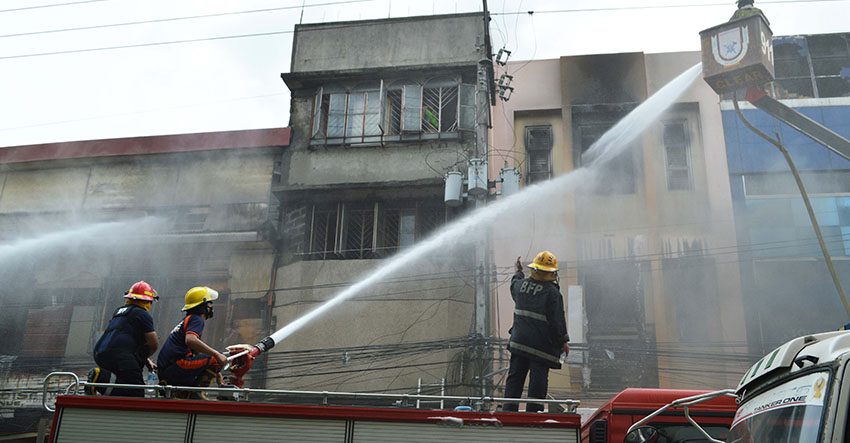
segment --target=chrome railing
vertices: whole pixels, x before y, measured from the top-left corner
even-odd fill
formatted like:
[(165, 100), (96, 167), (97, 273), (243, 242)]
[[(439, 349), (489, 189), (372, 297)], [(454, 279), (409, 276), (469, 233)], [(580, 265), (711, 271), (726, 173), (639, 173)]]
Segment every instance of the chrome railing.
[[(222, 396), (235, 401), (249, 401), (249, 396), (258, 395), (281, 398), (296, 398), (300, 401), (313, 398), (317, 404), (328, 405), (333, 400), (386, 400), (394, 402), (390, 406), (413, 408), (417, 401), (424, 402), (453, 402), (469, 405), (478, 410), (488, 410), (491, 403), (536, 403), (549, 405), (551, 413), (575, 413), (580, 403), (578, 400), (560, 399), (539, 399), (491, 397), (483, 396), (457, 396), (414, 394), (363, 393), (355, 392), (315, 391), (211, 387), (195, 387), (164, 385), (145, 385), (102, 383), (93, 383), (80, 380), (76, 374), (68, 372), (53, 372), (44, 379), (42, 405), (49, 412), (56, 410), (47, 404), (48, 390), (48, 381), (64, 375), (73, 379), (64, 390), (65, 395), (84, 395), (87, 388), (108, 388), (139, 389), (156, 392), (157, 397), (168, 399), (175, 398), (175, 393), (182, 392), (207, 393)], [(552, 411), (557, 406), (561, 407), (561, 411)]]
[(678, 399), (664, 406), (642, 419), (635, 423), (628, 429), (627, 434), (641, 427), (666, 410), (681, 407), (683, 410), (685, 418), (702, 434), (704, 438), (710, 442), (719, 443), (725, 443), (712, 437), (690, 416), (689, 407), (716, 398), (725, 396), (732, 397), (736, 397), (736, 391), (732, 389), (714, 391)]

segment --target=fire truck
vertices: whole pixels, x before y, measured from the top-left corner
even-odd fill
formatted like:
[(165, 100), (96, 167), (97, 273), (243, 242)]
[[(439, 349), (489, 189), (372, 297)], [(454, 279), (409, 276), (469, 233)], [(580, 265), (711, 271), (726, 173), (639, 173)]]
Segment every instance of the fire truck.
[[(749, 368), (735, 389), (714, 392), (668, 404), (631, 426), (624, 441), (631, 443), (661, 441), (664, 432), (649, 423), (672, 407), (685, 405), (690, 406), (721, 397), (735, 398), (738, 407), (725, 441), (740, 443), (785, 442), (850, 442), (850, 381), (850, 331), (834, 331), (795, 338), (766, 355)], [(692, 426), (709, 442), (723, 442), (690, 418)]]
[[(199, 388), (168, 386), (140, 386), (82, 382), (72, 373), (51, 373), (44, 380), (43, 406), (54, 413), (49, 441), (54, 443), (93, 442), (252, 442), (268, 441), (351, 442), (489, 442), (525, 441), (546, 442), (578, 442), (581, 418), (575, 412), (578, 402), (570, 400), (534, 400), (539, 403), (547, 403), (552, 413), (489, 412), (491, 404), (509, 399), (483, 397), (479, 398), (448, 396), (270, 390), (229, 388)], [(155, 398), (138, 398), (85, 395), (86, 387), (130, 387), (159, 391)], [(182, 390), (203, 392), (216, 397), (219, 401), (188, 400), (167, 398)], [(48, 396), (48, 386), (64, 385), (62, 396)], [(444, 406), (462, 404), (451, 409), (425, 409), (425, 404)], [(352, 404), (368, 404), (372, 406), (352, 406)]]
[(663, 412), (647, 423), (669, 442), (696, 442), (703, 438), (699, 430), (689, 424), (689, 418), (695, 420), (714, 438), (725, 438), (738, 408), (733, 398), (726, 396), (715, 397), (685, 410), (680, 407), (666, 407), (675, 402), (710, 394), (709, 391), (666, 389), (628, 388), (618, 393), (595, 411), (583, 425), (581, 431), (581, 443), (622, 443), (631, 425), (664, 406)]

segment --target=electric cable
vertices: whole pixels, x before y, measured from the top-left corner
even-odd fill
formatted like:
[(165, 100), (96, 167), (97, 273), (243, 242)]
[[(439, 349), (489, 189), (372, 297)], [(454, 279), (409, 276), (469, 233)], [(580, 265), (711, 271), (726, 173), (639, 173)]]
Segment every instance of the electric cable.
[(304, 5), (280, 7), (228, 12), (166, 18), (117, 23), (79, 27), (56, 29), (51, 29), (21, 33), (0, 35), (0, 38), (16, 37), (46, 34), (98, 29), (158, 23), (218, 17), (279, 11), (295, 9), (301, 9), (305, 7), (310, 7), (333, 6), (344, 4), (371, 2), (378, 0), (346, 0), (341, 1)]
[[(491, 15), (508, 15), (531, 14), (570, 13), (593, 12), (622, 11), (665, 9), (700, 7), (706, 7), (729, 6), (728, 2), (722, 3), (683, 4), (652, 5), (640, 6), (605, 7), (601, 8), (584, 8), (551, 10), (531, 10), (523, 12), (492, 12)], [(819, 3), (845, 2), (850, 0), (790, 0), (782, 1), (760, 0), (758, 4), (772, 4), (777, 5), (788, 4)]]
[(109, 1), (111, 0), (84, 0), (80, 1), (70, 2), (64, 3), (52, 4), (33, 6), (23, 7), (8, 9), (0, 10), (0, 13), (12, 12), (16, 12), (26, 10), (41, 9), (55, 7), (67, 6), (83, 4)]

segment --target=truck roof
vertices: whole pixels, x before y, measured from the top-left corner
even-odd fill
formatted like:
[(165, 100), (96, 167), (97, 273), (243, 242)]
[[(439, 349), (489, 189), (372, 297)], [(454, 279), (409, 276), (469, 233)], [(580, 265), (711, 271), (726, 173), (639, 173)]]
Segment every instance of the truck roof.
[[(803, 336), (793, 339), (778, 347), (763, 357), (750, 367), (737, 386), (736, 391), (740, 394), (742, 390), (756, 384), (766, 376), (780, 370), (785, 369), (792, 373), (814, 364), (821, 364), (833, 361), (850, 350), (850, 331), (834, 331)], [(804, 357), (809, 357), (805, 361), (800, 359)], [(798, 364), (794, 363), (799, 360)]]

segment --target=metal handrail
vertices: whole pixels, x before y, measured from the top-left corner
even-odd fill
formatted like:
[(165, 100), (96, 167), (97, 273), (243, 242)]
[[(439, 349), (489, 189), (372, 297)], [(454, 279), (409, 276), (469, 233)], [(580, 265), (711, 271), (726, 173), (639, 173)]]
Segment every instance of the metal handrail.
[(709, 400), (723, 396), (737, 397), (735, 389), (726, 389), (696, 395), (675, 400), (659, 409), (635, 423), (627, 430), (627, 434), (642, 426), (665, 411), (677, 407), (682, 407), (686, 418), (689, 422), (701, 432), (706, 439), (713, 443), (724, 443), (723, 441), (717, 440), (712, 437), (690, 416), (689, 407), (703, 402)]
[[(333, 398), (346, 399), (363, 399), (410, 400), (466, 402), (470, 404), (480, 404), (498, 402), (526, 403), (530, 402), (554, 405), (561, 405), (566, 412), (574, 413), (580, 404), (579, 400), (489, 397), (432, 395), (414, 394), (361, 393), (353, 392), (284, 390), (266, 389), (207, 387), (196, 387), (165, 385), (145, 385), (81, 382), (76, 374), (65, 372), (53, 372), (46, 377), (43, 392), (43, 404), (48, 411), (54, 412), (46, 406), (47, 380), (53, 377), (61, 375), (72, 375), (76, 381), (72, 385), (75, 391), (89, 387), (107, 387), (127, 389), (134, 389), (155, 390), (162, 393), (165, 398), (172, 398), (174, 392), (184, 391), (189, 392), (228, 393), (237, 394), (236, 398), (247, 401), (249, 394), (264, 394), (269, 395), (310, 397), (320, 399), (322, 404), (328, 404), (329, 399)], [(70, 387), (65, 392), (71, 392)]]
[(47, 397), (49, 381), (52, 378), (63, 376), (68, 376), (73, 378), (74, 382), (69, 385), (65, 390), (66, 395), (73, 390), (76, 391), (81, 384), (78, 375), (72, 372), (52, 372), (45, 377), (42, 388), (42, 407), (49, 412), (53, 412), (56, 410), (47, 405)]

